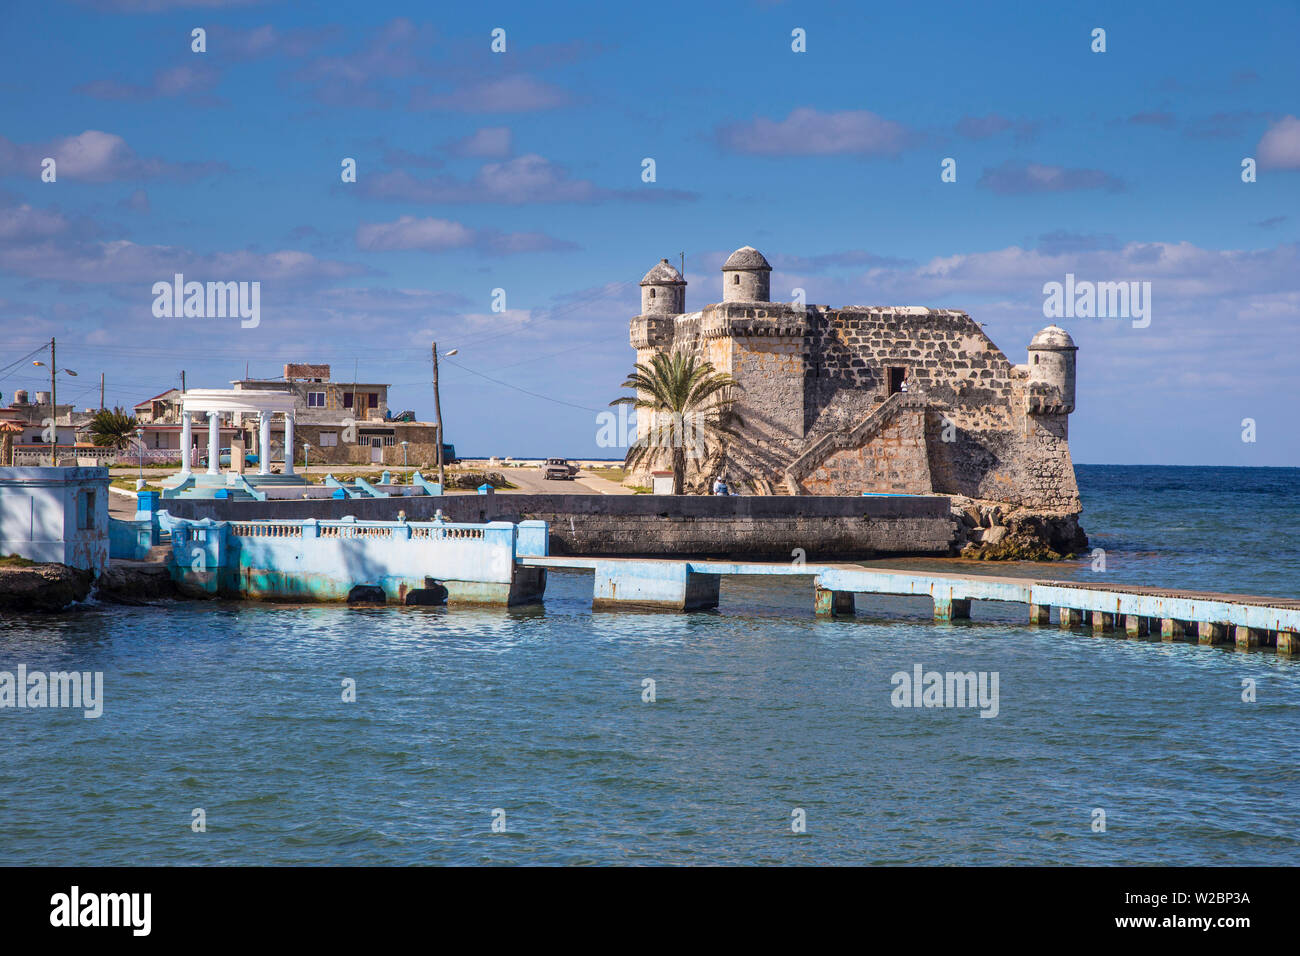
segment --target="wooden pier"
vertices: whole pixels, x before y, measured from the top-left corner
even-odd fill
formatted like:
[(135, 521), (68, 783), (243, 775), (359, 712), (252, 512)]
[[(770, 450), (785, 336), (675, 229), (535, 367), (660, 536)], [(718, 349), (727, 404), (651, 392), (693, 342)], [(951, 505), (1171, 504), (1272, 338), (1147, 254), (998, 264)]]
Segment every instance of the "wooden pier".
[(1193, 640), (1206, 645), (1233, 642), (1238, 648), (1275, 647), (1279, 654), (1300, 654), (1300, 600), (1124, 585), (1105, 585), (1004, 576), (895, 569), (848, 564), (806, 564), (565, 556), (518, 557), (520, 566), (547, 569), (590, 570), (594, 573), (593, 608), (647, 608), (682, 611), (717, 607), (721, 576), (780, 576), (813, 578), (815, 612), (828, 616), (853, 615), (857, 594), (931, 597), (936, 621), (969, 618), (972, 600), (1026, 604), (1030, 625), (1047, 626), (1054, 621), (1062, 628), (1089, 628), (1098, 633), (1124, 633), (1130, 636), (1159, 635), (1162, 640)]

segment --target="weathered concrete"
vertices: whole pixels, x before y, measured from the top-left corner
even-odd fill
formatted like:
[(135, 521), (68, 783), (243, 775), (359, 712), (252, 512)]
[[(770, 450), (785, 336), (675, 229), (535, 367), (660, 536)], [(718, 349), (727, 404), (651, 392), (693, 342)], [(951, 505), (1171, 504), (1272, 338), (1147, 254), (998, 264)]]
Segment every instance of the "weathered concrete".
[(719, 600), (720, 576), (716, 574), (694, 572), (686, 562), (617, 560), (595, 562), (594, 569), (593, 609), (621, 608), (684, 611), (716, 608)]
[(1140, 615), (1129, 614), (1124, 616), (1125, 628), (1127, 635), (1133, 637), (1149, 635), (1150, 630), (1150, 619)]
[[(691, 575), (713, 578), (730, 575), (813, 577), (815, 608), (818, 613), (836, 613), (836, 605), (847, 610), (847, 600), (837, 595), (880, 594), (929, 596), (933, 601), (936, 620), (969, 617), (972, 599), (1029, 604), (1038, 623), (1047, 621), (1051, 606), (1058, 607), (1061, 629), (1087, 625), (1102, 632), (1112, 631), (1123, 616), (1126, 631), (1142, 632), (1144, 622), (1159, 619), (1165, 632), (1202, 628), (1218, 643), (1228, 626), (1243, 627), (1260, 635), (1277, 632), (1279, 650), (1295, 647), (1294, 634), (1300, 630), (1300, 601), (1263, 596), (1222, 594), (1121, 585), (1098, 586), (1000, 576), (905, 570), (847, 564), (803, 563), (769, 563), (709, 560), (667, 561), (651, 559), (549, 556), (519, 558), (520, 565), (539, 568), (600, 569), (597, 588), (610, 588), (600, 581), (628, 581), (633, 592), (669, 607), (685, 600), (686, 582)], [(708, 593), (715, 599), (711, 580)], [(1177, 617), (1163, 617), (1172, 610)]]
[(718, 555), (790, 559), (798, 548), (806, 558), (818, 560), (913, 554), (942, 556), (951, 552), (956, 528), (945, 497), (902, 497), (594, 495), (483, 495), (465, 495), (282, 501), (169, 500), (171, 514), (190, 519), (338, 519), (351, 514), (359, 520), (395, 520), (400, 509), (412, 521), (430, 520), (440, 510), (448, 521), (468, 522), (544, 520), (549, 528), (551, 553), (614, 556), (639, 555), (689, 556)]
[(542, 570), (517, 566), (516, 559), (523, 554), (545, 555), (545, 528), (538, 525), (524, 527), (522, 536), (515, 525), (503, 522), (472, 525), (447, 523), (334, 521), (225, 522), (180, 520), (162, 512), (160, 522), (171, 530), (173, 557), (170, 568), (180, 590), (197, 597), (222, 595), (284, 601), (344, 601), (358, 584), (381, 587), (391, 603), (405, 604), (408, 592), (446, 588), (449, 603), (521, 604), (539, 600), (546, 580)]
[(855, 597), (854, 592), (829, 590), (815, 585), (815, 595), (814, 606), (816, 614), (824, 616), (855, 616)]
[(110, 555), (108, 502), (109, 473), (105, 467), (0, 467), (0, 555), (15, 554), (32, 561), (61, 564), (98, 573), (107, 566)]
[(1234, 645), (1240, 649), (1262, 646), (1266, 634), (1258, 629), (1245, 626), (1234, 626)]
[(1059, 616), (1059, 627), (1062, 629), (1068, 629), (1082, 626), (1084, 622), (1084, 612), (1075, 608), (1064, 607), (1060, 607), (1058, 612)]

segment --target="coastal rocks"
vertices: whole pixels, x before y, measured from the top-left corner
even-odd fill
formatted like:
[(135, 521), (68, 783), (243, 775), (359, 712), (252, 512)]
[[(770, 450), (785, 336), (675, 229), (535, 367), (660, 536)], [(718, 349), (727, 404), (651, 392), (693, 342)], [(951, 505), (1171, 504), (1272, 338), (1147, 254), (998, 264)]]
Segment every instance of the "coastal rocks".
[(114, 603), (132, 605), (142, 605), (156, 600), (177, 597), (176, 587), (165, 564), (157, 563), (115, 561), (96, 579), (94, 593), (98, 599)]
[(1051, 561), (1069, 558), (1088, 547), (1088, 538), (1079, 525), (1077, 513), (1038, 511), (1026, 509), (1004, 510), (1006, 505), (953, 496), (951, 511), (958, 530), (958, 553), (962, 557), (984, 560), (1014, 560)]
[(49, 563), (17, 566), (0, 566), (0, 610), (20, 612), (57, 612), (85, 599), (91, 591), (92, 571), (72, 568), (61, 564)]

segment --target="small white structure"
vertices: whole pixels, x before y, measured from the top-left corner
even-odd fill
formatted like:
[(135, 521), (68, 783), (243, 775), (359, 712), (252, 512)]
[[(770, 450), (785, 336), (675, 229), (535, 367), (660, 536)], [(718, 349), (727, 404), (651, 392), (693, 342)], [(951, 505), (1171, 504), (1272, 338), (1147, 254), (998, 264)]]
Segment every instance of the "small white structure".
[(1, 467), (0, 472), (0, 554), (15, 554), (33, 561), (59, 563), (72, 567), (92, 570), (97, 575), (107, 568), (109, 559), (108, 469), (103, 467)]
[(673, 494), (673, 471), (651, 471), (652, 483), (652, 493), (656, 495), (669, 495)]
[(192, 443), (192, 417), (206, 418), (208, 433), (207, 474), (215, 475), (221, 474), (219, 433), (221, 416), (225, 413), (259, 416), (258, 475), (270, 475), (271, 420), (273, 415), (280, 414), (284, 416), (284, 475), (293, 475), (295, 396), (290, 392), (250, 390), (195, 389), (181, 393), (182, 450), (182, 477), (190, 474), (189, 450)]

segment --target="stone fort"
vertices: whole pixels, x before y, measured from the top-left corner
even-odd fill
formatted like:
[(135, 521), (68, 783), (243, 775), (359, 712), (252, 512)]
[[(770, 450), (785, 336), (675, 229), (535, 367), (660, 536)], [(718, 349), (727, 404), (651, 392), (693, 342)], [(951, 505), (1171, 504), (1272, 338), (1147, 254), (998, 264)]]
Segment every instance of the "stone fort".
[[(631, 343), (643, 364), (658, 352), (694, 353), (739, 382), (734, 409), (743, 421), (742, 437), (707, 457), (687, 459), (687, 490), (705, 491), (715, 475), (724, 474), (734, 490), (755, 494), (856, 495), (863, 493), (939, 493), (1039, 515), (1058, 525), (1037, 534), (1063, 551), (1087, 544), (1075, 521), (1081, 508), (1068, 442), (1068, 419), (1075, 406), (1076, 345), (1066, 331), (1052, 324), (1031, 338), (1025, 365), (1013, 364), (968, 314), (960, 310), (881, 306), (834, 307), (770, 301), (770, 264), (758, 250), (745, 245), (722, 264), (722, 300), (693, 312), (686, 311), (686, 280), (665, 258), (641, 279), (641, 313), (631, 320)], [(665, 450), (631, 473), (631, 482), (649, 485), (647, 472), (669, 461)], [(652, 426), (648, 415), (638, 415), (638, 433), (644, 436)]]

